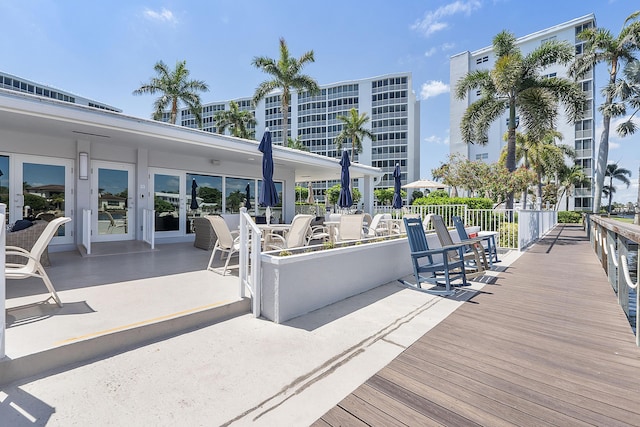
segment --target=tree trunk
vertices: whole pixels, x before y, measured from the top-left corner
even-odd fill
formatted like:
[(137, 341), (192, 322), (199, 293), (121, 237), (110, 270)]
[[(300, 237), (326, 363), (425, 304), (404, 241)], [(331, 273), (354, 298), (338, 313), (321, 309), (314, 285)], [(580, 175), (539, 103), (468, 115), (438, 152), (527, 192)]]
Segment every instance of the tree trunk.
[[(512, 95), (510, 101), (508, 135), (506, 166), (509, 172), (515, 171), (516, 167), (516, 104), (514, 95)], [(514, 199), (514, 192), (512, 191), (507, 195), (506, 202), (506, 209), (513, 209)]]
[[(603, 129), (599, 146), (596, 173), (596, 177), (594, 197), (594, 202), (593, 213), (599, 213), (601, 206), (601, 200), (604, 183), (605, 172), (607, 167), (609, 144), (609, 134), (611, 117), (607, 114), (603, 114)], [(610, 78), (609, 83), (612, 87), (615, 85), (617, 73), (617, 61), (613, 61), (610, 73)], [(613, 96), (608, 92), (604, 106), (610, 106), (613, 102)]]

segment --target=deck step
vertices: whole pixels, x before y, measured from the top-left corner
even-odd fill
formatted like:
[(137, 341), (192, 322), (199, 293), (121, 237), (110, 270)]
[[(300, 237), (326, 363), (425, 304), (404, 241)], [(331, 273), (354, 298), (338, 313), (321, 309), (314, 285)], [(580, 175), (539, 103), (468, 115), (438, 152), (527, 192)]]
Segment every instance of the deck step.
[(114, 355), (155, 342), (163, 340), (192, 330), (211, 325), (230, 318), (250, 313), (252, 301), (248, 298), (243, 298), (225, 304), (200, 310), (192, 311), (150, 322), (141, 322), (135, 326), (92, 334), (84, 338), (71, 340), (65, 344), (13, 359), (7, 357), (0, 361), (0, 386), (10, 383), (74, 366), (90, 363), (96, 359)]

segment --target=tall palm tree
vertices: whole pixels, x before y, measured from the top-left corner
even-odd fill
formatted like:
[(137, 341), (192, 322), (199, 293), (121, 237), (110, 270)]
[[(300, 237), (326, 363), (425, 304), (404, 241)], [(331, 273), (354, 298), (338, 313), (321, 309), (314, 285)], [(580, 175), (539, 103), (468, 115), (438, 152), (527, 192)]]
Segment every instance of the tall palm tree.
[[(624, 64), (634, 60), (634, 55), (640, 48), (640, 22), (636, 20), (640, 14), (639, 10), (626, 17), (620, 32), (616, 38), (609, 30), (602, 28), (592, 28), (586, 29), (577, 36), (586, 43), (584, 51), (582, 55), (577, 56), (570, 70), (572, 76), (579, 78), (592, 71), (598, 63), (607, 63), (609, 76), (608, 88), (616, 87), (618, 71)], [(609, 134), (611, 118), (620, 115), (620, 105), (615, 102), (615, 90), (605, 90), (605, 100), (600, 108), (603, 118), (603, 129), (600, 140), (596, 169), (595, 196), (593, 212), (600, 212), (601, 202), (600, 197), (604, 184), (605, 172), (608, 166)]]
[(282, 140), (284, 144), (287, 140), (288, 136), (288, 116), (291, 94), (292, 89), (299, 91), (307, 91), (314, 95), (319, 93), (320, 89), (316, 81), (309, 76), (301, 73), (302, 68), (309, 62), (315, 62), (313, 50), (307, 52), (297, 59), (290, 56), (288, 47), (284, 38), (280, 38), (280, 56), (278, 60), (273, 59), (266, 57), (254, 57), (251, 64), (270, 75), (273, 79), (264, 81), (257, 87), (253, 97), (253, 103), (256, 104), (274, 90), (278, 89), (282, 89), (281, 102), (281, 111), (283, 115), (283, 131)]
[[(558, 171), (558, 179), (562, 192), (558, 198), (558, 204), (566, 192), (566, 205), (565, 210), (569, 211), (569, 198), (577, 185), (580, 185), (589, 183), (589, 179), (585, 174), (582, 167), (574, 164), (572, 167), (565, 165)], [(557, 211), (560, 206), (557, 206)]]
[(630, 184), (630, 180), (628, 178), (633, 174), (629, 170), (624, 168), (620, 168), (617, 163), (609, 163), (606, 169), (605, 176), (609, 178), (608, 180), (607, 191), (605, 192), (603, 186), (603, 192), (608, 198), (608, 213), (611, 214), (612, 196), (616, 190), (613, 184), (613, 180), (615, 179), (625, 184), (628, 188)]
[(300, 140), (300, 136), (299, 136), (294, 139), (292, 138), (288, 138), (287, 141), (287, 147), (303, 151), (309, 151), (308, 147)]
[[(462, 138), (465, 143), (477, 143), (483, 145), (488, 143), (487, 130), (493, 122), (501, 117), (506, 109), (509, 113), (506, 167), (512, 173), (516, 168), (516, 129), (521, 123), (532, 137), (539, 138), (549, 127), (553, 128), (559, 102), (565, 106), (568, 122), (575, 122), (581, 115), (584, 95), (577, 83), (565, 78), (540, 75), (546, 67), (553, 64), (567, 64), (574, 59), (575, 47), (566, 42), (551, 41), (543, 44), (524, 57), (516, 44), (516, 40), (512, 33), (504, 31), (494, 36), (493, 45), (496, 61), (493, 70), (478, 70), (469, 72), (457, 82), (455, 95), (459, 100), (467, 97), (470, 91), (480, 89), (482, 94), (479, 99), (468, 106), (460, 124)], [(507, 196), (507, 208), (513, 208), (513, 192)]]
[(375, 135), (368, 129), (364, 128), (364, 125), (370, 120), (365, 112), (358, 116), (358, 112), (355, 108), (351, 108), (346, 116), (341, 115), (336, 117), (342, 122), (342, 130), (335, 140), (336, 148), (339, 153), (344, 144), (349, 141), (351, 142), (351, 159), (354, 159), (355, 152), (360, 153), (362, 152), (362, 140), (367, 137), (374, 141), (375, 141)]
[(178, 109), (180, 101), (186, 104), (190, 111), (195, 117), (197, 123), (200, 128), (202, 127), (201, 106), (201, 100), (198, 92), (207, 92), (209, 89), (205, 82), (200, 80), (189, 80), (189, 71), (186, 67), (186, 61), (177, 61), (175, 70), (170, 70), (163, 61), (159, 61), (155, 64), (154, 69), (158, 76), (151, 79), (149, 83), (140, 85), (141, 87), (133, 91), (133, 95), (149, 94), (154, 95), (158, 92), (162, 94), (154, 103), (154, 112), (152, 116), (154, 120), (161, 120), (165, 110), (170, 106), (170, 124), (176, 124)]
[(234, 101), (230, 101), (230, 108), (231, 109), (217, 112), (214, 116), (215, 125), (219, 134), (224, 134), (227, 128), (229, 128), (233, 136), (246, 139), (251, 139), (254, 137), (255, 131), (247, 129), (251, 126), (256, 126), (256, 120), (253, 114), (249, 111), (244, 111), (240, 110), (238, 104)]

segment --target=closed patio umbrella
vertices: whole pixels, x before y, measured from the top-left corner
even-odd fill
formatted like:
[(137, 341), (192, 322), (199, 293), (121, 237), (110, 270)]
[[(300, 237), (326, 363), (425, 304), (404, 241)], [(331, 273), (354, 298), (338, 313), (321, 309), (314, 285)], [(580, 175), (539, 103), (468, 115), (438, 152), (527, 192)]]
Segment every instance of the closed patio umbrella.
[(394, 181), (394, 193), (393, 197), (392, 206), (395, 209), (402, 209), (401, 186), (401, 171), (400, 166), (397, 162), (393, 173)]
[(353, 203), (352, 196), (350, 188), (350, 176), (349, 169), (350, 163), (348, 151), (344, 150), (340, 162), (341, 168), (341, 186), (338, 203), (339, 207), (344, 208), (349, 208)]
[(259, 202), (260, 206), (267, 206), (266, 220), (268, 224), (270, 221), (270, 207), (277, 205), (279, 201), (278, 195), (273, 180), (273, 171), (274, 167), (272, 155), (272, 148), (271, 133), (267, 127), (259, 146), (259, 149), (263, 154), (262, 166), (263, 178), (261, 185), (261, 190), (259, 196)]
[(308, 194), (307, 203), (310, 204), (315, 204), (316, 202), (313, 193), (312, 183), (310, 181), (308, 184)]
[(195, 177), (192, 181), (191, 196), (190, 210), (194, 210), (198, 209), (197, 194), (197, 188), (198, 186), (196, 182)]
[(250, 201), (250, 185), (249, 182), (246, 186), (245, 191), (246, 193), (245, 208), (248, 210), (252, 208)]

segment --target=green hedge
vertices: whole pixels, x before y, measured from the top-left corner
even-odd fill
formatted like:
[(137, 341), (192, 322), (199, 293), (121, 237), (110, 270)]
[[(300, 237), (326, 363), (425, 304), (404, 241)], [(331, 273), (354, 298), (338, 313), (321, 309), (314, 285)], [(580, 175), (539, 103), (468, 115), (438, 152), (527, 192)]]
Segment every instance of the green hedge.
[(466, 205), (470, 209), (493, 209), (493, 201), (486, 198), (474, 198), (452, 197), (423, 197), (414, 200), (412, 204), (415, 205)]
[(582, 215), (580, 212), (568, 211), (559, 211), (558, 214), (558, 223), (581, 223), (582, 221)]

